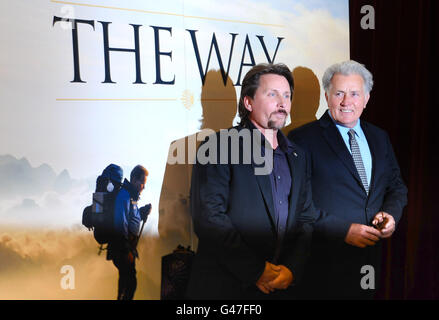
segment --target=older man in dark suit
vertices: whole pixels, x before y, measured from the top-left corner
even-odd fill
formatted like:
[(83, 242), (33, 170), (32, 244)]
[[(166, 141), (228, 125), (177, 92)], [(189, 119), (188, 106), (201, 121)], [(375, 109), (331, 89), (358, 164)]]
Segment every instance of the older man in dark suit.
[(372, 74), (362, 65), (354, 61), (346, 61), (329, 67), (324, 74), (322, 81), (329, 110), (318, 120), (290, 132), (288, 137), (307, 151), (311, 159), (312, 188), (314, 205), (324, 212), (316, 222), (311, 263), (302, 285), (305, 298), (344, 299), (355, 299), (372, 298), (378, 283), (380, 269), (381, 239), (390, 237), (394, 231), (407, 201), (407, 189), (401, 177), (399, 168), (387, 132), (365, 121), (360, 121), (360, 117), (368, 102), (373, 83)]
[[(279, 129), (283, 127), (290, 112), (293, 81), (290, 70), (284, 65), (261, 64), (254, 67), (248, 72), (243, 81), (239, 105), (240, 125), (211, 136), (199, 148), (193, 171), (191, 191), (191, 208), (195, 231), (199, 239), (198, 249), (193, 264), (187, 295), (190, 299), (229, 299), (290, 298), (294, 296), (294, 285), (300, 280), (309, 253), (312, 229), (315, 214), (311, 199), (311, 189), (308, 172), (309, 166), (305, 152), (287, 139)], [(209, 162), (201, 158), (208, 153)], [(209, 143), (212, 148), (206, 148)]]

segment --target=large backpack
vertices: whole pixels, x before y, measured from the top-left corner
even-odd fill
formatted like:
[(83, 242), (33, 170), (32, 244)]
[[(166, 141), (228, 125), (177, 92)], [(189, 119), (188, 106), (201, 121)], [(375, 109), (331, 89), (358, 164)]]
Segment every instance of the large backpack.
[(96, 180), (96, 188), (92, 198), (94, 203), (83, 210), (82, 224), (90, 230), (93, 230), (93, 234), (95, 239), (100, 245), (99, 255), (103, 249), (103, 245), (109, 243), (114, 236), (114, 208), (116, 197), (122, 185), (123, 171), (121, 167), (114, 164), (111, 164), (106, 167), (102, 173)]

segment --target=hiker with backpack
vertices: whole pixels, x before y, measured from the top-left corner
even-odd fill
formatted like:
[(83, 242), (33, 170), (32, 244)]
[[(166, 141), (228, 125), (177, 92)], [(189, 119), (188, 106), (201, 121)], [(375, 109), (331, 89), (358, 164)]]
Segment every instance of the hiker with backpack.
[[(112, 260), (119, 272), (117, 300), (129, 300), (133, 298), (137, 283), (135, 265), (135, 258), (139, 258), (136, 247), (151, 209), (151, 203), (138, 209), (137, 204), (139, 197), (145, 186), (148, 172), (145, 168), (139, 165), (134, 168), (130, 175), (130, 182), (126, 178), (122, 184), (123, 172), (122, 167), (110, 163), (96, 180), (96, 188), (93, 194), (93, 204), (83, 209), (82, 224), (93, 232), (94, 238), (100, 244), (99, 255), (103, 250), (107, 250), (107, 260)], [(139, 232), (140, 220), (143, 222)]]
[(118, 289), (117, 300), (132, 300), (137, 286), (135, 263), (135, 259), (138, 258), (138, 253), (136, 248), (139, 236), (139, 232), (141, 220), (146, 221), (147, 217), (151, 210), (151, 205), (147, 205), (141, 208), (137, 208), (137, 202), (141, 193), (145, 186), (148, 174), (148, 170), (138, 164), (131, 172), (129, 181), (125, 179), (115, 201), (114, 208), (114, 235), (108, 245), (107, 259), (112, 260), (119, 272)]

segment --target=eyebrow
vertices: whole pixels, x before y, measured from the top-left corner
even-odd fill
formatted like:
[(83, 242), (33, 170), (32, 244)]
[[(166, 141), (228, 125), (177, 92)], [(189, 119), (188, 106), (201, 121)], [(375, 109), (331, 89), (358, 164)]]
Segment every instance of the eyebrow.
[[(269, 92), (267, 91), (271, 91), (282, 92), (280, 90), (273, 88), (266, 88), (268, 89), (265, 91)], [(288, 91), (284, 91), (283, 93), (290, 93), (291, 95), (291, 90), (288, 89)]]
[[(347, 92), (358, 92), (362, 91), (359, 89), (357, 90), (350, 90)], [(342, 90), (337, 90), (336, 93), (342, 92), (340, 93), (346, 93), (346, 91)]]

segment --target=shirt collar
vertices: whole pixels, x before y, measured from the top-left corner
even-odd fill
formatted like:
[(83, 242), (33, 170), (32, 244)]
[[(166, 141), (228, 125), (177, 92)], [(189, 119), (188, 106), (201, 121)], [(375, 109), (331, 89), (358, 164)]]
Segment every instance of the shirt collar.
[(355, 126), (352, 128), (347, 127), (337, 123), (333, 118), (331, 113), (329, 109), (328, 112), (328, 113), (331, 119), (336, 126), (340, 132), (345, 133), (347, 134), (350, 129), (353, 129), (355, 132), (357, 136), (361, 137), (362, 129), (361, 130), (360, 117), (358, 120)]
[[(285, 153), (292, 153), (294, 148), (290, 141), (283, 133), (280, 129), (277, 132), (278, 145), (281, 151)], [(260, 133), (261, 137), (261, 145), (265, 150), (265, 137), (260, 130), (258, 130), (255, 125), (249, 120), (248, 119), (248, 123), (246, 125), (250, 130), (256, 129)]]

